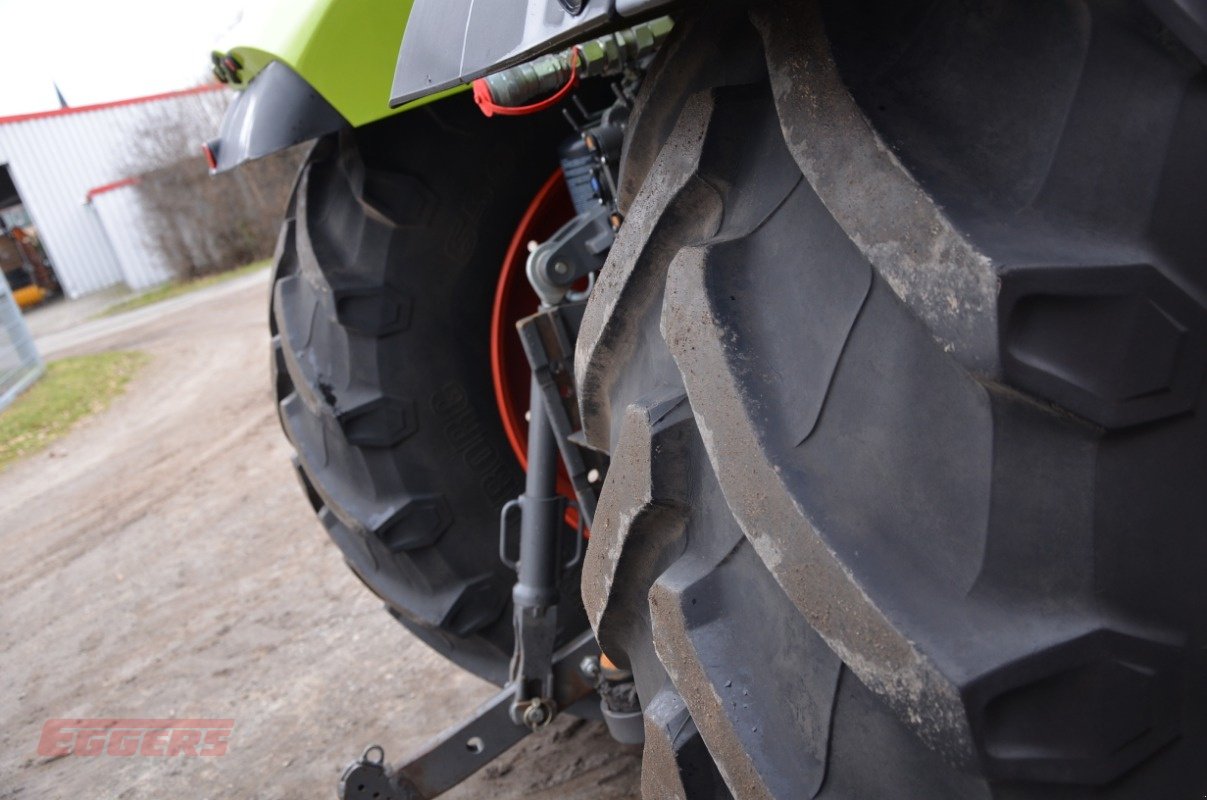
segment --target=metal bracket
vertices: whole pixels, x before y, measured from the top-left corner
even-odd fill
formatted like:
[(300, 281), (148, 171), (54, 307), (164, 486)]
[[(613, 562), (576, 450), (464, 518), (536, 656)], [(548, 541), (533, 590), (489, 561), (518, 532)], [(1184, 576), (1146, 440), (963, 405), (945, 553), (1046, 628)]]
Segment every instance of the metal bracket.
[[(519, 564), (518, 559), (511, 556), (513, 538), (510, 534), (509, 522), (515, 513), (522, 510), (522, 501), (518, 498), (505, 504), (500, 513), (500, 531), (499, 554), (500, 561), (506, 566), (514, 571), (518, 569)], [(583, 543), (586, 523), (584, 514), (578, 502), (570, 501), (565, 501), (565, 507), (574, 509), (578, 512), (578, 523), (574, 532), (574, 545), (573, 555), (569, 560), (562, 562), (562, 570), (567, 571), (573, 569), (581, 562), (584, 551)]]
[[(442, 733), (423, 747), (419, 755), (393, 770), (385, 766), (382, 748), (375, 746), (368, 748), (360, 759), (347, 767), (340, 780), (338, 796), (341, 800), (430, 800), (463, 781), (529, 735), (533, 728), (515, 724), (510, 717), (515, 688), (509, 686), (481, 705), (467, 721)], [(568, 708), (592, 694), (594, 687), (578, 667), (586, 659), (599, 654), (592, 632), (588, 631), (555, 653), (552, 660), (553, 700), (559, 708)]]

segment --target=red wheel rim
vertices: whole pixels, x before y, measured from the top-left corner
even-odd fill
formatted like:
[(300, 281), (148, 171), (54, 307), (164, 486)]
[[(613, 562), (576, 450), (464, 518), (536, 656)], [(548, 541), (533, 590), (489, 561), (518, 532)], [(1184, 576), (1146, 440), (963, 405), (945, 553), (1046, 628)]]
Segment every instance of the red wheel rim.
[[(529, 241), (546, 241), (575, 214), (560, 168), (546, 180), (529, 205), (519, 223), (506, 252), (496, 288), (491, 321), (491, 369), (496, 402), (507, 438), (519, 463), (526, 470), (527, 412), (530, 374), (527, 360), (515, 329), (516, 322), (538, 310), (539, 301), (528, 282), (525, 271)], [(558, 490), (565, 497), (574, 499), (573, 487), (563, 469), (559, 469)], [(577, 514), (571, 508), (566, 515), (567, 524), (577, 525)]]

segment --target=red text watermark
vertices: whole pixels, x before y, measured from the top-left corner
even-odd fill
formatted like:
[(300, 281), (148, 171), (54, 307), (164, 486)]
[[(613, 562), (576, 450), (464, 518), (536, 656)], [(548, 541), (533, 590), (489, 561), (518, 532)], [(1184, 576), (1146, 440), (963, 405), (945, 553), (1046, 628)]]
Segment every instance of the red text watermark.
[(233, 719), (134, 719), (101, 718), (97, 719), (51, 719), (44, 724), (37, 752), (42, 757), (81, 756), (144, 756), (157, 757), (196, 756), (211, 757), (225, 755), (234, 724)]

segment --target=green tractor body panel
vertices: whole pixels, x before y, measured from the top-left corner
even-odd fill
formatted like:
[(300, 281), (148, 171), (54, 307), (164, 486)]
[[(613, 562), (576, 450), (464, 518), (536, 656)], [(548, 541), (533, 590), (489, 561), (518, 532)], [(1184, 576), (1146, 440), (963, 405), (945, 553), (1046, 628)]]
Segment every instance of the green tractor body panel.
[(393, 73), (413, 0), (262, 0), (248, 8), (241, 22), (228, 35), (216, 55), (232, 57), (240, 69), (227, 74), (229, 86), (244, 89), (269, 63), (281, 61), (301, 77), (353, 126), (360, 126), (450, 93), (429, 96), (395, 109), (389, 107)]
[[(210, 168), (215, 174), (349, 126), (359, 127), (465, 90), (473, 79), (566, 44), (588, 32), (617, 27), (626, 13), (643, 14), (669, 0), (597, 0), (589, 13), (572, 14), (557, 0), (497, 0), (475, 7), (470, 0), (257, 0), (217, 50), (211, 54), (216, 78), (241, 92), (227, 110), (218, 137), (203, 145)], [(618, 45), (611, 43), (598, 47), (601, 56), (618, 53)]]

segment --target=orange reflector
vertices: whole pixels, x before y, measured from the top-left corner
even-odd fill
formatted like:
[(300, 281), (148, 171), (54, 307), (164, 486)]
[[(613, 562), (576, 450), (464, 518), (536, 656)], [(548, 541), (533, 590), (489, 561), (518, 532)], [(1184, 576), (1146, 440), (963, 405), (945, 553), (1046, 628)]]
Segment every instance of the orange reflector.
[(209, 170), (212, 172), (217, 169), (217, 159), (214, 151), (210, 143), (206, 142), (201, 145), (206, 161)]

